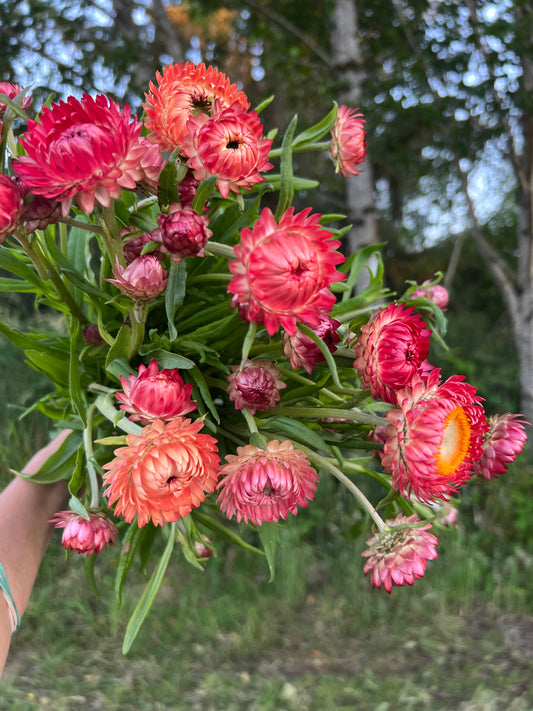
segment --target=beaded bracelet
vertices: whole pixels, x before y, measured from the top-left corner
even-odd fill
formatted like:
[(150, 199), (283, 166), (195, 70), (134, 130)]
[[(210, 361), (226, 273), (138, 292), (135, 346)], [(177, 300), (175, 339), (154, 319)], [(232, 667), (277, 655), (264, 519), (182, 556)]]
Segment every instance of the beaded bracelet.
[(0, 588), (5, 598), (9, 611), (11, 623), (11, 634), (14, 634), (20, 626), (20, 617), (16, 605), (12, 596), (10, 588), (5, 571), (1, 563), (0, 564)]

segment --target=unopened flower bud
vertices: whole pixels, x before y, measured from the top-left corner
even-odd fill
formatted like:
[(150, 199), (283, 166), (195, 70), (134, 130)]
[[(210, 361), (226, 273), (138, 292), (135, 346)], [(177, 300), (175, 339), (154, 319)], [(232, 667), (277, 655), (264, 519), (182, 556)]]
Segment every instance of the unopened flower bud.
[(116, 279), (105, 279), (114, 285), (133, 300), (138, 303), (143, 303), (157, 297), (165, 290), (167, 283), (166, 273), (157, 257), (151, 254), (138, 257), (124, 269), (117, 260), (113, 273)]
[(236, 409), (241, 410), (247, 407), (253, 416), (257, 410), (264, 411), (271, 409), (280, 399), (279, 390), (287, 386), (281, 379), (281, 374), (270, 361), (252, 361), (248, 360), (241, 366), (233, 366), (231, 375), (227, 377), (229, 383), (228, 390), (229, 397), (234, 403)]
[(54, 523), (56, 528), (63, 528), (62, 543), (65, 549), (75, 551), (79, 554), (86, 553), (88, 557), (93, 553), (98, 553), (108, 548), (109, 544), (114, 544), (117, 535), (117, 531), (113, 523), (102, 513), (89, 511), (89, 521), (71, 510), (58, 512), (49, 522)]
[(151, 238), (162, 243), (163, 251), (169, 253), (173, 262), (179, 262), (188, 256), (205, 256), (205, 246), (212, 235), (212, 231), (208, 227), (209, 221), (206, 215), (199, 216), (193, 209), (181, 207), (178, 203), (172, 203), (168, 210), (168, 215), (162, 214), (158, 216), (159, 227), (151, 233)]

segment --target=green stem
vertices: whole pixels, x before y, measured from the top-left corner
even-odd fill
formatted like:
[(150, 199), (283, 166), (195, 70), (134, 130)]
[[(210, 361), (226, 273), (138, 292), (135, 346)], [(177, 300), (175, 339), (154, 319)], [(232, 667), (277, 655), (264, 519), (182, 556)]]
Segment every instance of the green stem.
[(122, 242), (117, 224), (113, 202), (109, 207), (103, 207), (100, 222), (102, 230), (101, 234), (103, 238), (105, 248), (109, 258), (112, 268), (116, 267), (117, 260), (122, 267), (125, 267), (125, 260), (123, 250)]
[(249, 327), (246, 336), (243, 342), (242, 351), (241, 362), (240, 367), (243, 368), (245, 362), (248, 358), (250, 350), (252, 346), (256, 335), (257, 329), (257, 323), (253, 320), (249, 325)]
[(221, 256), (231, 260), (235, 259), (235, 254), (232, 247), (226, 245), (211, 241), (209, 241), (205, 248), (206, 253), (215, 256)]
[[(292, 145), (292, 153), (298, 153), (310, 151), (328, 151), (330, 148), (330, 141), (326, 142), (320, 142), (308, 144), (298, 145)], [(269, 152), (269, 159), (276, 158), (280, 157), (282, 152), (282, 148), (277, 148), (279, 149), (274, 149)]]
[[(286, 377), (291, 379), (302, 384), (310, 386), (316, 386), (316, 383), (312, 380), (303, 376), (300, 374), (288, 369), (278, 366), (277, 366), (279, 371)], [(333, 400), (344, 402), (344, 398), (338, 395), (327, 388), (320, 388), (321, 393)]]
[(75, 227), (92, 233), (98, 234), (103, 236), (105, 232), (104, 228), (93, 223), (85, 222), (66, 216), (67, 217), (60, 218), (59, 222), (71, 227)]
[(276, 414), (292, 417), (298, 417), (316, 419), (321, 419), (330, 418), (350, 421), (377, 426), (387, 426), (389, 423), (387, 419), (363, 412), (357, 409), (349, 409), (345, 410), (336, 408), (320, 408), (316, 407), (312, 408), (284, 406), (278, 406), (276, 409)]
[(251, 434), (258, 434), (258, 430), (257, 425), (254, 418), (250, 412), (248, 408), (243, 408), (242, 413), (247, 423), (247, 425)]
[(90, 509), (98, 509), (100, 501), (99, 485), (96, 470), (93, 463), (94, 455), (92, 435), (93, 417), (96, 406), (94, 403), (87, 409), (87, 425), (84, 431), (84, 444), (87, 470), (88, 472), (91, 492)]

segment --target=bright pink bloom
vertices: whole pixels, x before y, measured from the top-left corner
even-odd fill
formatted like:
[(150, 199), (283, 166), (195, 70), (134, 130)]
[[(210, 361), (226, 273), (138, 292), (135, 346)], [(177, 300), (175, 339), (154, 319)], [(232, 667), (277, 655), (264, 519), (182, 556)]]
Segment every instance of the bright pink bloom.
[[(7, 82), (0, 82), (0, 94), (7, 96), (10, 100), (14, 100), (21, 91), (21, 89), (18, 85)], [(21, 101), (20, 108), (25, 111), (32, 103), (32, 96), (27, 96)], [(0, 119), (4, 116), (8, 105), (0, 100)]]
[[(302, 367), (310, 374), (317, 363), (324, 362), (325, 358), (321, 351), (312, 339), (301, 331), (297, 330), (296, 334), (291, 336), (284, 332), (283, 343), (283, 348), (285, 356), (289, 360), (291, 367), (295, 370)], [(319, 314), (320, 325), (312, 329), (321, 338), (332, 353), (336, 350), (336, 345), (340, 342), (340, 337), (337, 330), (341, 324), (338, 320), (333, 319), (327, 314)]]
[(137, 144), (143, 148), (139, 158), (139, 170), (141, 175), (138, 181), (138, 187), (147, 193), (152, 194), (157, 194), (160, 174), (166, 162), (162, 157), (160, 147), (142, 136), (139, 136)]
[(214, 491), (219, 469), (219, 460), (215, 439), (209, 435), (198, 432), (204, 426), (202, 421), (192, 422), (188, 419), (177, 417), (166, 424), (159, 420), (144, 428), (140, 435), (126, 435), (127, 446), (114, 450), (115, 459), (105, 465), (104, 483), (109, 487), (103, 492), (111, 504), (116, 502), (115, 515), (122, 515), (129, 524), (137, 516), (138, 527), (144, 527), (150, 520), (157, 526), (183, 518), (205, 500), (205, 494)]
[(7, 176), (0, 174), (0, 244), (2, 244), (8, 236), (12, 234), (19, 225), (23, 210), (23, 197), (14, 180)]
[(246, 112), (238, 101), (226, 109), (216, 99), (213, 115), (199, 114), (188, 119), (187, 126), (188, 133), (184, 138), (183, 151), (190, 169), (194, 170), (194, 177), (200, 181), (213, 175), (218, 174), (216, 185), (222, 196), (226, 198), (230, 191), (237, 193), (242, 189), (249, 189), (255, 184), (266, 180), (261, 173), (274, 167), (268, 162), (268, 156), (272, 143), (270, 139), (263, 138), (263, 128), (256, 111)]
[(415, 290), (411, 296), (411, 298), (418, 298), (423, 297), (434, 303), (439, 308), (443, 311), (446, 311), (449, 301), (449, 294), (446, 288), (438, 284), (431, 285), (430, 281), (426, 279), (420, 287)]
[(420, 372), (422, 364), (428, 356), (430, 344), (429, 338), (431, 331), (419, 315), (414, 313), (414, 307), (406, 308), (403, 304), (394, 302), (379, 310), (368, 323), (362, 327), (355, 349), (356, 359), (353, 364), (361, 380), (362, 387), (369, 389), (373, 398), (395, 404), (397, 391), (410, 383)]
[(195, 410), (198, 406), (190, 398), (192, 391), (192, 384), (185, 384), (176, 368), (159, 370), (157, 362), (154, 358), (147, 367), (141, 364), (137, 376), (130, 374), (128, 380), (121, 375), (121, 382), (124, 393), (116, 393), (116, 398), (122, 403), (120, 408), (130, 414), (129, 419), (145, 425), (157, 419), (167, 421)]
[(339, 108), (336, 122), (332, 131), (332, 138), (330, 146), (331, 156), (336, 166), (336, 172), (347, 178), (360, 172), (357, 168), (365, 159), (366, 151), (365, 139), (366, 133), (363, 128), (365, 122), (361, 113), (357, 113), (358, 109), (351, 109), (343, 105)]
[(134, 189), (143, 176), (140, 166), (142, 156), (145, 150), (138, 140), (142, 124), (136, 120), (130, 121), (131, 115), (128, 105), (121, 111), (118, 104), (103, 95), (94, 98), (85, 94), (80, 101), (73, 97), (42, 109), (39, 115), (39, 121), (29, 120), (26, 134), (19, 140), (29, 155), (17, 158), (14, 162), (14, 169), (23, 182), (36, 194), (61, 202), (63, 215), (67, 214), (73, 199), (80, 209), (88, 213), (93, 212), (96, 202), (108, 207), (112, 200), (119, 198), (123, 188)]
[(79, 554), (86, 553), (88, 557), (93, 553), (98, 553), (108, 548), (109, 544), (114, 544), (118, 534), (117, 530), (109, 518), (102, 513), (89, 511), (89, 521), (71, 510), (57, 512), (50, 522), (55, 524), (55, 528), (63, 528), (62, 543), (65, 549), (75, 551)]
[(331, 283), (343, 280), (346, 276), (335, 269), (335, 265), (342, 263), (345, 257), (335, 250), (341, 245), (339, 241), (331, 239), (332, 233), (319, 227), (320, 215), (310, 215), (310, 208), (294, 215), (294, 208), (289, 208), (277, 224), (270, 210), (265, 207), (252, 229), (244, 228), (241, 233), (241, 244), (234, 246), (235, 259), (228, 265), (234, 276), (227, 288), (233, 295), (232, 306), (238, 306), (241, 317), (248, 322), (257, 321), (264, 324), (271, 336), (282, 326), (291, 337), (297, 333), (296, 321), (304, 322), (314, 328), (320, 327), (322, 314), (330, 311), (335, 302), (335, 297), (329, 289)]
[(223, 477), (216, 488), (220, 491), (217, 501), (220, 505), (221, 511), (231, 519), (235, 513), (238, 523), (242, 520), (260, 525), (264, 522), (278, 521), (280, 517), (286, 519), (289, 513), (296, 515), (298, 506), (305, 507), (314, 498), (318, 476), (315, 470), (309, 463), (303, 452), (294, 448), (291, 441), (278, 442), (274, 440), (268, 442), (266, 450), (250, 445), (237, 448), (237, 455), (226, 455), (227, 464), (223, 465), (220, 472)]
[(508, 464), (515, 460), (522, 451), (527, 440), (527, 436), (524, 427), (531, 424), (525, 420), (521, 419), (522, 415), (506, 413), (502, 415), (497, 415), (489, 417), (489, 428), (483, 444), (483, 451), (481, 457), (474, 465), (474, 471), (481, 479), (482, 475), (487, 479), (495, 478), (506, 472)]
[(388, 427), (382, 462), (384, 469), (392, 474), (393, 488), (408, 497), (412, 492), (420, 501), (447, 500), (464, 483), (472, 476), (475, 462), (481, 457), (484, 434), (488, 427), (483, 407), (474, 387), (466, 383), (463, 376), (454, 375), (443, 383), (439, 382), (440, 369), (433, 369), (425, 381), (418, 377), (410, 386), (398, 392), (398, 407), (390, 410), (386, 416), (390, 423)]
[(166, 288), (167, 282), (166, 273), (157, 257), (151, 254), (138, 257), (126, 267), (122, 267), (117, 261), (113, 273), (116, 278), (105, 280), (113, 284), (125, 294), (137, 303), (143, 303), (159, 296)]
[(168, 214), (159, 214), (157, 218), (159, 227), (152, 231), (151, 238), (162, 243), (162, 251), (170, 254), (173, 261), (177, 263), (181, 261), (186, 257), (205, 256), (205, 246), (213, 233), (208, 227), (209, 221), (207, 215), (198, 215), (193, 209), (183, 207), (177, 203), (172, 203), (168, 209)]
[(280, 399), (279, 390), (286, 387), (280, 372), (271, 361), (254, 361), (246, 360), (242, 367), (238, 365), (232, 367), (232, 374), (226, 378), (229, 382), (228, 391), (230, 400), (234, 402), (236, 409), (241, 410), (246, 407), (250, 410), (251, 414), (255, 416), (256, 410), (265, 411), (273, 408)]
[(387, 520), (385, 530), (376, 534), (366, 541), (369, 548), (362, 553), (362, 557), (368, 558), (364, 568), (364, 575), (370, 574), (371, 585), (379, 589), (382, 585), (389, 594), (393, 585), (402, 586), (407, 584), (412, 585), (415, 580), (424, 576), (428, 560), (436, 559), (438, 555), (436, 551), (438, 540), (434, 535), (428, 532), (432, 524), (419, 527), (414, 525), (421, 522), (416, 515), (407, 516), (400, 514), (396, 518)]
[(157, 87), (151, 81), (149, 93), (145, 95), (146, 103), (142, 105), (146, 113), (145, 127), (150, 131), (149, 138), (160, 145), (163, 150), (171, 152), (177, 148), (182, 150), (184, 139), (188, 132), (187, 122), (190, 117), (202, 114), (212, 115), (214, 101), (218, 100), (222, 108), (226, 108), (237, 102), (245, 111), (250, 107), (246, 96), (235, 84), (231, 84), (227, 76), (212, 66), (206, 67), (203, 63), (196, 65), (190, 62), (176, 64), (165, 66), (162, 74), (156, 71)]

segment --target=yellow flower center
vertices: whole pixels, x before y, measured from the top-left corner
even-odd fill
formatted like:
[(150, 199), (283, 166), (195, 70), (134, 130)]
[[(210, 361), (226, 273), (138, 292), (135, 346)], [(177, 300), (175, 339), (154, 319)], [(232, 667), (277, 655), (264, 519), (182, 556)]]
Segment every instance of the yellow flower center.
[(454, 474), (457, 469), (465, 459), (468, 454), (471, 431), (469, 420), (462, 407), (458, 406), (449, 413), (446, 417), (441, 445), (437, 457), (437, 472), (442, 476), (448, 476)]

